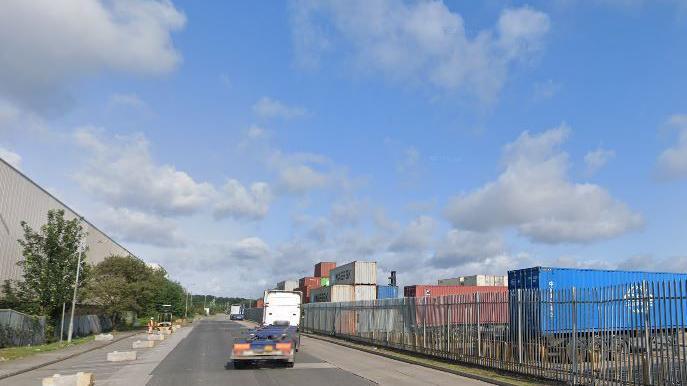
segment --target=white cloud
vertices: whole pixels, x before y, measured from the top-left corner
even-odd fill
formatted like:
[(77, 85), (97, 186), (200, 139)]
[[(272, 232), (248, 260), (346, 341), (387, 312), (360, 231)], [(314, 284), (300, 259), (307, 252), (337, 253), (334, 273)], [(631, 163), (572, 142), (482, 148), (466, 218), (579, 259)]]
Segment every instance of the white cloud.
[(659, 155), (657, 163), (657, 173), (662, 179), (669, 180), (675, 180), (683, 178), (687, 178), (687, 115), (673, 115), (668, 122), (668, 126), (678, 129), (678, 139), (675, 145), (665, 150)]
[(65, 98), (66, 85), (72, 80), (86, 75), (110, 70), (142, 74), (162, 74), (174, 69), (182, 58), (174, 48), (170, 33), (183, 27), (186, 17), (167, 0), (124, 0), (106, 1), (92, 0), (36, 1), (8, 0), (0, 2), (0, 64), (0, 82), (3, 86), (0, 95), (13, 102), (39, 110), (54, 110)]
[(489, 258), (506, 254), (505, 246), (500, 236), (492, 233), (483, 233), (464, 230), (459, 230), (453, 229), (448, 232), (444, 240), (441, 241), (437, 247), (434, 255), (430, 261), (432, 266), (443, 268), (452, 267), (472, 263), (477, 263)]
[(278, 150), (270, 150), (269, 166), (277, 172), (277, 186), (280, 191), (292, 194), (304, 194), (310, 191), (323, 189), (334, 186), (345, 182), (345, 177), (338, 175), (329, 159), (321, 155), (308, 153), (283, 153)]
[(589, 152), (585, 155), (584, 159), (586, 166), (586, 175), (593, 175), (607, 163), (611, 159), (615, 156), (615, 152), (611, 150), (600, 148)]
[(219, 193), (220, 197), (215, 205), (214, 214), (216, 218), (231, 217), (239, 219), (243, 218), (256, 220), (264, 218), (268, 212), (272, 197), (271, 191), (269, 185), (263, 182), (257, 182), (252, 184), (249, 189), (235, 179), (230, 179), (224, 186), (222, 191)]
[(407, 225), (397, 237), (390, 243), (388, 250), (392, 252), (411, 252), (424, 251), (428, 249), (432, 243), (433, 234), (436, 227), (436, 223), (433, 218), (426, 216), (419, 216)]
[(642, 216), (632, 211), (623, 203), (615, 199), (604, 189), (598, 185), (573, 183), (567, 179), (568, 156), (557, 148), (567, 137), (569, 131), (565, 126), (532, 136), (526, 131), (514, 142), (506, 146), (504, 152), (504, 171), (496, 180), (468, 194), (463, 194), (453, 198), (446, 209), (446, 215), (456, 228), (477, 231), (485, 231), (502, 228), (515, 227), (520, 234), (536, 242), (551, 243), (575, 242), (582, 243), (611, 238), (637, 228), (643, 225)]
[(307, 114), (305, 108), (288, 106), (281, 102), (267, 97), (262, 97), (259, 101), (254, 104), (252, 108), (255, 114), (262, 118), (279, 118), (288, 119), (300, 117)]
[(271, 252), (270, 247), (261, 239), (257, 237), (249, 237), (238, 241), (230, 249), (231, 258), (232, 257), (240, 261), (251, 261), (256, 263), (263, 262), (271, 257)]
[(180, 247), (185, 245), (185, 241), (179, 233), (177, 225), (174, 221), (158, 216), (123, 208), (109, 208), (98, 216), (98, 223), (102, 224), (114, 238), (124, 241), (151, 245), (164, 248)]
[(22, 158), (20, 155), (1, 146), (0, 147), (0, 158), (12, 166), (17, 169), (20, 169), (20, 166)]
[(133, 208), (141, 211), (167, 215), (180, 214), (188, 214), (198, 210), (217, 194), (214, 187), (207, 183), (197, 182), (186, 172), (180, 171), (171, 165), (155, 163), (150, 154), (148, 141), (141, 135), (129, 136), (116, 136), (112, 138), (101, 138), (94, 129), (81, 129), (76, 131), (74, 136), (77, 144), (87, 151), (88, 158), (85, 168), (76, 174), (75, 178), (83, 188), (111, 206)]
[(335, 46), (334, 32), (348, 44), (341, 44), (342, 48), (350, 46), (359, 67), (365, 71), (378, 71), (393, 79), (405, 84), (408, 80), (426, 83), (445, 90), (467, 89), (485, 101), (491, 100), (497, 95), (505, 81), (510, 66), (515, 62), (527, 61), (542, 48), (544, 38), (550, 27), (549, 17), (545, 14), (527, 7), (509, 8), (502, 11), (495, 28), (482, 30), (468, 35), (462, 16), (453, 12), (441, 1), (431, 1), (411, 3), (390, 0), (382, 1), (354, 1), (346, 0), (321, 3), (302, 1), (292, 5), (292, 33), (298, 61), (309, 66), (316, 65), (321, 54)]

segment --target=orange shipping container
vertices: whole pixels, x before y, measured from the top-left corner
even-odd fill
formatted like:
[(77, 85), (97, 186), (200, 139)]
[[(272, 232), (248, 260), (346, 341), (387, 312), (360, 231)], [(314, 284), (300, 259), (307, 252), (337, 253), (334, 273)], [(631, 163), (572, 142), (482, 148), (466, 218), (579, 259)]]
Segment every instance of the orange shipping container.
[(336, 267), (336, 263), (334, 262), (320, 262), (315, 265), (314, 270), (314, 276), (317, 277), (328, 277), (329, 275), (330, 270)]
[(321, 285), (321, 278), (317, 277), (304, 277), (299, 280), (299, 287), (302, 288), (306, 287), (313, 288), (320, 287)]

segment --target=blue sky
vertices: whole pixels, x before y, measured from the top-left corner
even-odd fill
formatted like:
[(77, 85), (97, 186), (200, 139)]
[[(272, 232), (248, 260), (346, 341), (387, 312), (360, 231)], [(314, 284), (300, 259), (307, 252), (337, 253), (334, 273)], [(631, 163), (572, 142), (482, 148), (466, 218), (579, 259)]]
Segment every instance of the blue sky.
[(0, 5), (0, 76), (0, 154), (148, 262), (160, 263), (189, 289), (227, 295), (255, 296), (276, 281), (308, 275), (314, 261), (376, 259), (383, 273), (396, 269), (402, 284), (425, 283), (459, 274), (495, 273), (536, 264), (683, 271), (687, 268), (687, 207), (684, 203), (687, 175), (687, 50), (687, 9), (679, 1), (605, 0), (446, 2), (354, 1), (265, 3), (115, 0), (64, 0), (61, 4), (12, 1)]

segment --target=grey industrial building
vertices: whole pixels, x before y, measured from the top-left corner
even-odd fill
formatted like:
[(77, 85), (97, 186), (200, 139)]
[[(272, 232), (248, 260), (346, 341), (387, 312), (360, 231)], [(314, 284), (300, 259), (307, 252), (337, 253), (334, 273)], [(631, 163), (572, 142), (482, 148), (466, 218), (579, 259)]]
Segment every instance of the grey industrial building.
[[(47, 212), (52, 209), (63, 209), (67, 218), (82, 217), (15, 168), (0, 158), (0, 283), (7, 279), (20, 279), (22, 275), (21, 269), (16, 263), (22, 259), (22, 251), (17, 240), (23, 237), (23, 233), (20, 222), (25, 220), (32, 228), (37, 229), (47, 222)], [(108, 256), (113, 255), (132, 255), (128, 250), (120, 245), (87, 220), (84, 225), (88, 233), (85, 243), (89, 248), (87, 258), (90, 263), (98, 263)]]

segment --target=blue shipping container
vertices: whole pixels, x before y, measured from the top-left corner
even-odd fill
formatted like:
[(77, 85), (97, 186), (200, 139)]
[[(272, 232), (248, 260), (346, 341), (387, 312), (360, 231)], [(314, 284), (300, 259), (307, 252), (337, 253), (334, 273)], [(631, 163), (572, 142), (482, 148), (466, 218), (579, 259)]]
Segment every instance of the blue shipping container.
[(378, 285), (377, 288), (377, 299), (382, 299), (397, 298), (398, 296), (398, 287), (396, 286), (382, 285)]
[(668, 328), (679, 327), (687, 323), (687, 274), (632, 271), (623, 271), (538, 267), (509, 271), (508, 276), (511, 304), (511, 332), (517, 332), (518, 311), (527, 330), (545, 334), (579, 332), (610, 329), (620, 331), (640, 329), (648, 322), (650, 328)]

